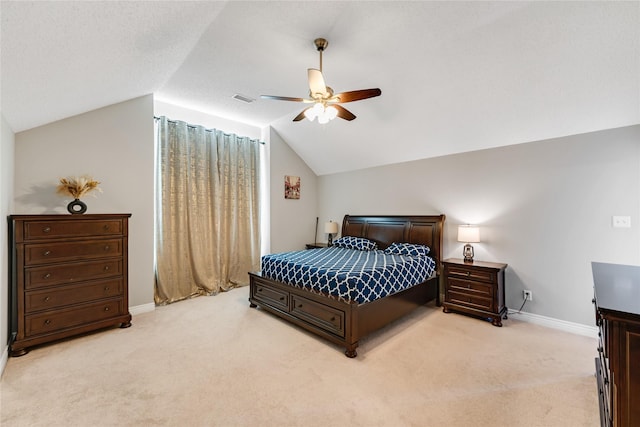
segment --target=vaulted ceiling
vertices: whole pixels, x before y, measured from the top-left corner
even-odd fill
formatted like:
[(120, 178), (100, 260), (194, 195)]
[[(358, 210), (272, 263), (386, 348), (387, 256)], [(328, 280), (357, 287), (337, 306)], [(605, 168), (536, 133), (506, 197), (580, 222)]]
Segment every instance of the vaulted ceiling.
[[(272, 126), (318, 175), (525, 142), (640, 123), (640, 2), (511, 2), (295, 1), (277, 2), (101, 1), (35, 2), (1, 1), (1, 112), (14, 131), (17, 132), (152, 92), (158, 99), (257, 126)], [(344, 105), (358, 117), (352, 122), (336, 119), (326, 125), (305, 121), (292, 123), (304, 104), (259, 99), (261, 94), (307, 97), (307, 69), (319, 66), (313, 40), (319, 36), (330, 40), (322, 62), (325, 79), (337, 92), (380, 87), (382, 96)], [(247, 105), (232, 98), (235, 93), (257, 100)]]

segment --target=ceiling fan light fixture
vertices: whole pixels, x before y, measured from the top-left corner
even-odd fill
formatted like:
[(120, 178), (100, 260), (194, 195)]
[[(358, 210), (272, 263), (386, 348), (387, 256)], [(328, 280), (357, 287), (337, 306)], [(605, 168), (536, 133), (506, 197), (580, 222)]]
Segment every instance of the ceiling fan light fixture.
[(306, 109), (304, 113), (304, 115), (309, 121), (313, 121), (317, 116), (317, 114), (312, 106), (311, 108)]
[(338, 111), (335, 107), (331, 106), (329, 106), (325, 108), (325, 115), (331, 120), (335, 119), (337, 117)]

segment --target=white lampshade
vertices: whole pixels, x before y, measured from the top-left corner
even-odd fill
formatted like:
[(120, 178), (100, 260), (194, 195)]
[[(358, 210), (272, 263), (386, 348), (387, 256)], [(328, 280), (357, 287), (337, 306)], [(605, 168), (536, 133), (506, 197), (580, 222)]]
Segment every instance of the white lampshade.
[(329, 223), (325, 223), (325, 233), (330, 234), (337, 234), (338, 232), (338, 223), (336, 222), (327, 222)]
[(459, 242), (470, 243), (476, 243), (480, 242), (479, 231), (479, 227), (475, 226), (467, 225), (460, 225), (458, 228), (458, 235), (457, 239)]

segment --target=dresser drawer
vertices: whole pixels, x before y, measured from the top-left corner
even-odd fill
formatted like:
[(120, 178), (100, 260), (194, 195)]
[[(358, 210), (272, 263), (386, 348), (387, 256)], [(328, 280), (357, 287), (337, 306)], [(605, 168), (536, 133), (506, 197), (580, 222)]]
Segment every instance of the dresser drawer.
[(449, 276), (448, 281), (448, 289), (459, 293), (464, 294), (471, 296), (480, 296), (488, 298), (492, 298), (494, 293), (494, 288), (492, 285), (484, 283), (471, 281), (467, 280), (460, 280)]
[(271, 286), (260, 279), (254, 279), (256, 289), (252, 288), (253, 297), (258, 300), (285, 311), (289, 311), (289, 293), (287, 292)]
[(447, 302), (454, 304), (458, 304), (466, 306), (471, 308), (475, 308), (480, 310), (493, 311), (493, 300), (489, 298), (471, 295), (467, 293), (462, 293), (451, 290), (446, 290), (446, 296)]
[(448, 277), (465, 278), (471, 280), (477, 281), (481, 281), (489, 283), (496, 283), (496, 277), (495, 273), (489, 270), (483, 269), (476, 269), (463, 266), (451, 266), (447, 265), (448, 273)]
[(25, 312), (29, 313), (56, 308), (103, 299), (122, 296), (124, 291), (124, 281), (121, 277), (116, 279), (103, 280), (58, 287), (27, 291), (25, 297)]
[(24, 255), (25, 259), (23, 263), (27, 266), (82, 259), (93, 259), (97, 258), (122, 256), (123, 252), (122, 239), (110, 239), (106, 240), (98, 240), (74, 242), (59, 242), (31, 244), (25, 245)]
[(28, 315), (25, 318), (25, 336), (30, 336), (58, 331), (67, 328), (79, 326), (93, 322), (107, 319), (118, 316), (125, 313), (125, 309), (123, 299), (113, 299), (72, 308), (46, 312), (40, 314)]
[(108, 260), (72, 263), (26, 268), (24, 273), (25, 287), (27, 289), (44, 287), (61, 284), (65, 284), (87, 280), (121, 276), (123, 272), (123, 262), (121, 258), (116, 260)]
[(24, 228), (23, 235), (25, 241), (32, 240), (79, 237), (90, 236), (105, 236), (122, 235), (124, 230), (123, 220), (119, 219), (112, 219), (108, 220), (89, 220), (75, 221), (69, 220), (45, 221), (30, 221), (24, 222)]
[(292, 295), (292, 306), (291, 313), (298, 318), (323, 329), (335, 335), (342, 337), (345, 335), (344, 312), (336, 309), (296, 295)]

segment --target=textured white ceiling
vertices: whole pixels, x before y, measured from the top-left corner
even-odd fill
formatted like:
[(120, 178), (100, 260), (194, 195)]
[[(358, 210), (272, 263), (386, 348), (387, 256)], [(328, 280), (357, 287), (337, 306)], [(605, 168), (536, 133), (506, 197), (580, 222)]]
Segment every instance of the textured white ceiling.
[[(507, 145), (640, 123), (640, 2), (360, 2), (233, 2), (171, 1), (19, 2), (1, 1), (1, 112), (15, 132), (149, 93), (161, 99), (258, 126), (271, 125), (318, 175), (491, 147)], [(291, 119), (303, 108), (303, 104), (258, 99), (261, 94), (303, 97), (307, 95), (306, 68), (319, 66), (313, 40), (321, 35), (330, 41), (323, 63), (326, 82), (338, 92), (375, 87), (382, 89), (382, 96), (344, 105), (359, 117), (351, 123), (337, 119), (326, 125), (304, 121), (292, 124)], [(246, 105), (230, 98), (235, 92), (258, 100)]]

